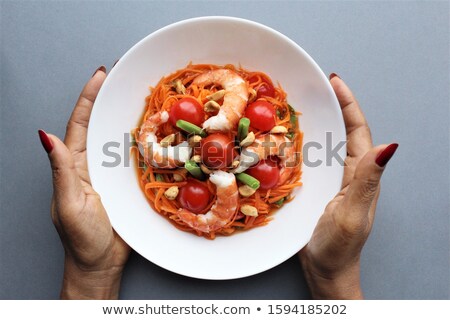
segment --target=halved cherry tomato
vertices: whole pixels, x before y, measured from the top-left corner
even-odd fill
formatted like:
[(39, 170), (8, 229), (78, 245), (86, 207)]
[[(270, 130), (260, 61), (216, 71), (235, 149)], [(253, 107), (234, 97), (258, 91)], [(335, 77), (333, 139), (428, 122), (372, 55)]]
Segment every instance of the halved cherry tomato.
[(169, 118), (173, 126), (176, 126), (176, 122), (179, 120), (184, 120), (196, 125), (199, 126), (204, 122), (205, 114), (203, 109), (199, 102), (195, 99), (190, 97), (186, 97), (179, 100), (172, 105), (170, 109)]
[[(275, 96), (275, 89), (273, 85), (266, 79), (263, 76), (262, 81), (263, 83), (261, 84), (257, 90), (257, 99), (266, 96), (274, 98)], [(258, 80), (256, 76), (252, 76), (249, 80), (249, 83), (253, 83), (257, 81)]]
[(258, 130), (264, 131), (268, 131), (272, 129), (275, 125), (276, 111), (272, 104), (264, 100), (257, 100), (248, 106), (245, 111), (245, 116), (250, 119), (250, 126)]
[(274, 98), (275, 96), (275, 91), (274, 87), (271, 84), (265, 83), (258, 88), (257, 93), (257, 99), (266, 96)]
[(232, 139), (228, 136), (224, 134), (218, 133), (214, 133), (201, 140), (200, 149), (201, 147), (201, 157), (204, 164), (210, 168), (215, 169), (221, 169), (230, 166), (233, 160), (234, 156), (234, 143)]
[(205, 185), (194, 179), (188, 179), (186, 185), (180, 188), (178, 198), (182, 206), (188, 210), (194, 213), (199, 213), (207, 207), (210, 201), (211, 196), (212, 196), (209, 190)]
[(260, 181), (260, 188), (264, 190), (270, 189), (276, 186), (279, 180), (280, 172), (277, 161), (271, 158), (268, 158), (259, 162), (254, 166), (246, 170), (246, 173), (250, 175), (256, 179)]

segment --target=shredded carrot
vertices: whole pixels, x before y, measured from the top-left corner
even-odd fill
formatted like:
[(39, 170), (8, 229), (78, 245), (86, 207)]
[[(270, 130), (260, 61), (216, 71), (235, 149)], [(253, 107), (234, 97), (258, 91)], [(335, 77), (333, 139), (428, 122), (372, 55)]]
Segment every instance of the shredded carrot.
[(187, 182), (149, 182), (151, 183), (147, 183), (145, 186), (146, 189), (153, 188), (169, 188), (173, 186), (181, 187), (182, 186), (186, 185)]
[[(272, 86), (274, 90), (274, 97), (264, 96), (259, 98), (272, 104), (276, 111), (275, 125), (286, 127), (294, 147), (296, 158), (295, 166), (291, 170), (290, 176), (283, 184), (269, 190), (258, 190), (249, 197), (239, 197), (239, 202), (236, 209), (228, 223), (220, 229), (207, 233), (202, 232), (193, 228), (183, 221), (177, 213), (182, 207), (178, 199), (170, 200), (163, 193), (172, 186), (182, 188), (188, 183), (189, 175), (186, 169), (182, 168), (169, 169), (165, 168), (157, 168), (146, 162), (136, 146), (132, 147), (130, 153), (136, 160), (139, 183), (151, 207), (157, 212), (168, 219), (178, 229), (213, 240), (218, 235), (228, 236), (239, 230), (246, 230), (266, 225), (273, 217), (274, 212), (280, 207), (280, 200), (284, 204), (293, 200), (292, 191), (302, 185), (301, 178), (302, 173), (301, 169), (302, 157), (303, 134), (300, 130), (298, 120), (299, 112), (294, 112), (287, 102), (287, 95), (279, 83), (275, 85), (267, 74), (257, 71), (251, 71), (230, 64), (223, 66), (208, 64), (195, 64), (189, 63), (186, 67), (160, 79), (156, 87), (149, 87), (151, 93), (145, 99), (146, 107), (140, 125), (156, 112), (163, 111), (170, 111), (173, 104), (179, 100), (188, 96), (197, 100), (201, 106), (209, 100), (207, 96), (222, 89), (217, 83), (205, 87), (192, 84), (193, 80), (199, 75), (207, 71), (223, 68), (232, 70), (242, 77), (249, 87), (257, 92), (263, 86)], [(171, 134), (176, 134), (174, 145), (186, 141), (186, 137), (169, 121), (159, 126), (156, 135), (159, 140)], [(208, 178), (207, 181), (198, 181), (205, 186), (211, 194), (208, 205), (197, 214), (205, 214), (211, 210), (217, 199), (216, 187)], [(245, 204), (253, 206), (258, 210), (258, 216), (245, 216), (240, 211), (240, 207)], [(177, 79), (184, 85), (186, 94), (178, 93), (174, 85)], [(267, 133), (255, 129), (250, 126), (250, 130), (257, 138)], [(227, 133), (230, 138), (234, 139), (237, 134), (237, 128), (234, 128)], [(132, 136), (138, 141), (140, 128), (132, 129)], [(213, 114), (205, 114), (205, 120), (212, 115)], [(194, 154), (200, 154), (200, 150), (194, 150)], [(175, 180), (175, 174), (180, 175), (182, 182), (178, 176)], [(217, 102), (222, 105), (222, 99)]]

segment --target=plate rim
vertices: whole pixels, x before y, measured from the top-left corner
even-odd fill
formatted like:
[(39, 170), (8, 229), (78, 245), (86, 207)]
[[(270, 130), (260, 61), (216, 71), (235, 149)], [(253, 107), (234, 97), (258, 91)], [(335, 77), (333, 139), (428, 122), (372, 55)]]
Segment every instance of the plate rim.
[[(152, 38), (173, 28), (177, 28), (183, 25), (198, 22), (232, 22), (243, 23), (255, 27), (260, 28), (277, 36), (280, 37), (301, 52), (308, 61), (320, 75), (326, 84), (326, 88), (331, 94), (332, 100), (334, 100), (334, 106), (340, 111), (339, 103), (329, 82), (328, 79), (322, 70), (312, 57), (299, 45), (287, 36), (276, 30), (261, 23), (246, 19), (229, 16), (217, 16), (203, 16), (186, 19), (169, 24), (150, 33), (136, 43), (129, 49), (125, 53), (119, 60), (116, 65), (119, 66), (128, 55), (132, 55), (134, 51), (139, 49), (142, 44)], [(240, 274), (234, 272), (234, 276), (227, 275), (213, 277), (210, 275), (204, 277), (181, 272), (171, 266), (163, 265), (150, 259), (138, 249), (133, 248), (131, 249), (152, 263), (164, 269), (174, 273), (196, 279), (211, 280), (228, 280), (245, 278), (256, 275), (271, 269), (283, 263), (292, 257), (307, 244), (309, 240), (305, 243), (301, 243), (301, 246), (293, 252), (286, 252), (283, 259), (278, 259), (259, 268), (255, 267), (252, 272), (248, 272)], [(92, 110), (91, 117), (95, 114), (95, 103), (100, 100), (104, 94), (104, 88), (106, 88), (111, 78), (109, 75), (114, 75), (116, 68), (113, 68), (100, 89)], [(92, 141), (89, 136), (92, 134), (90, 122), (87, 133), (86, 150), (87, 148), (87, 165), (89, 173), (90, 165), (93, 161), (91, 152), (89, 152)], [(338, 112), (340, 118), (338, 122), (339, 134), (346, 138), (346, 131), (342, 112)], [(120, 227), (116, 228), (115, 224), (111, 219), (108, 213), (108, 217), (114, 229), (121, 237), (121, 232), (117, 231)], [(341, 182), (344, 174), (343, 166), (339, 173)], [(342, 153), (346, 155), (346, 143), (343, 148)], [(322, 216), (323, 212), (318, 218)]]

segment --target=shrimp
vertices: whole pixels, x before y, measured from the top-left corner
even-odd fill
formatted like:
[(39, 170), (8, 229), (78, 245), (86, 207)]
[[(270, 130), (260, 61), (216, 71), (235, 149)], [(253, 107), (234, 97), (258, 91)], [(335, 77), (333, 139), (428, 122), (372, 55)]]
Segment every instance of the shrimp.
[(158, 112), (149, 117), (142, 125), (137, 138), (141, 155), (143, 156), (146, 163), (152, 166), (162, 168), (173, 168), (177, 167), (190, 159), (192, 150), (191, 149), (186, 141), (176, 146), (163, 147), (157, 142), (156, 131), (160, 125), (168, 121), (169, 115), (167, 111), (161, 111), (163, 112)]
[(239, 197), (236, 181), (234, 174), (218, 170), (212, 173), (209, 178), (211, 182), (215, 184), (217, 188), (217, 198), (215, 203), (206, 214), (195, 214), (184, 208), (180, 208), (177, 215), (182, 221), (194, 229), (201, 232), (207, 233), (219, 230), (228, 224), (232, 219), (237, 209)]
[(288, 180), (292, 173), (297, 162), (297, 157), (294, 144), (288, 138), (283, 135), (277, 134), (272, 134), (268, 133), (257, 138), (252, 144), (247, 147), (242, 149), (240, 156), (240, 161), (238, 167), (234, 169), (234, 173), (240, 173), (246, 170), (260, 161), (274, 155), (281, 159), (280, 177), (278, 185), (282, 185)]
[(239, 120), (242, 116), (248, 101), (248, 87), (246, 81), (235, 72), (227, 69), (218, 69), (205, 72), (194, 79), (193, 84), (200, 86), (206, 86), (210, 84), (220, 84), (225, 91), (223, 102), (218, 114), (207, 119), (203, 124), (203, 128), (208, 132), (212, 132), (216, 131), (227, 132), (233, 129), (237, 126)]

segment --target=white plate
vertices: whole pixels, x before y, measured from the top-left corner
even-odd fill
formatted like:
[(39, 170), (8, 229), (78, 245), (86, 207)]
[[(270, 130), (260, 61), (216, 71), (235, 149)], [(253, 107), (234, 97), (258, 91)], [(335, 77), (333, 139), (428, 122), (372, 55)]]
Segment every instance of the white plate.
[[(137, 252), (152, 262), (168, 270), (187, 276), (204, 279), (232, 279), (253, 275), (271, 268), (290, 258), (307, 243), (318, 220), (328, 202), (339, 190), (343, 174), (343, 167), (333, 160), (331, 167), (326, 165), (326, 132), (333, 133), (333, 142), (345, 141), (345, 130), (338, 102), (326, 77), (318, 66), (306, 52), (286, 36), (263, 25), (251, 21), (228, 17), (203, 17), (182, 21), (165, 27), (151, 34), (132, 47), (120, 60), (108, 76), (96, 100), (90, 122), (88, 134), (88, 163), (93, 186), (100, 195), (113, 226), (120, 236)], [(322, 165), (315, 167), (303, 166), (303, 186), (296, 191), (296, 198), (276, 213), (273, 220), (267, 226), (235, 234), (229, 237), (217, 237), (214, 242), (179, 230), (151, 209), (139, 186), (133, 163), (128, 167), (125, 160), (129, 151), (124, 149), (124, 135), (137, 125), (145, 105), (144, 99), (149, 93), (149, 86), (157, 83), (161, 77), (184, 67), (190, 60), (194, 63), (239, 64), (248, 69), (266, 72), (275, 82), (280, 82), (287, 93), (289, 102), (304, 114), (300, 118), (300, 125), (304, 133), (304, 144), (315, 142), (323, 146), (321, 150), (311, 149), (308, 155), (309, 161), (323, 160)], [(107, 147), (121, 157), (121, 164), (112, 168), (105, 166), (103, 162), (111, 163), (115, 159), (108, 153), (104, 153)], [(339, 153), (343, 158), (347, 153), (343, 147)]]

